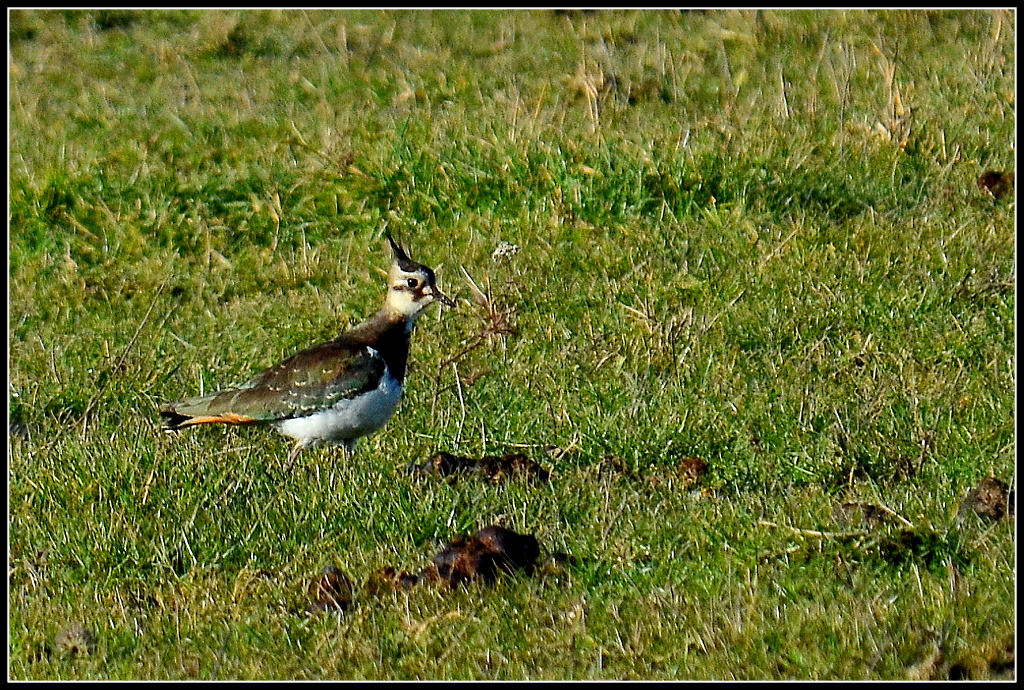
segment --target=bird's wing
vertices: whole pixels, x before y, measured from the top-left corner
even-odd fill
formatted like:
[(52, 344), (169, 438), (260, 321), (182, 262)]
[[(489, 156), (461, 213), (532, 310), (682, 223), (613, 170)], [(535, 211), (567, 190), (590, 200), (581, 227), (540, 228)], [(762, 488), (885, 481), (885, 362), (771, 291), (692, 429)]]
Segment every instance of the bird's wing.
[(304, 416), (376, 388), (386, 370), (385, 361), (377, 351), (367, 346), (344, 341), (334, 340), (302, 351), (257, 375), (239, 388), (222, 391), (212, 395), (189, 399), (167, 407), (175, 414), (190, 417), (192, 423), (220, 421), (239, 423), (278, 420)]

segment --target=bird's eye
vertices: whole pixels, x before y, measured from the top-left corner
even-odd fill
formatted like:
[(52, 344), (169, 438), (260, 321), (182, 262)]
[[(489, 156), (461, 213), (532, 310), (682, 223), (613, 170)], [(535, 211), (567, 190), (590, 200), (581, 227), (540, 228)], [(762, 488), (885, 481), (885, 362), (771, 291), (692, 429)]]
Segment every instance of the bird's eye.
[(409, 288), (416, 288), (419, 284), (418, 280), (415, 278), (410, 278), (407, 280), (407, 284)]

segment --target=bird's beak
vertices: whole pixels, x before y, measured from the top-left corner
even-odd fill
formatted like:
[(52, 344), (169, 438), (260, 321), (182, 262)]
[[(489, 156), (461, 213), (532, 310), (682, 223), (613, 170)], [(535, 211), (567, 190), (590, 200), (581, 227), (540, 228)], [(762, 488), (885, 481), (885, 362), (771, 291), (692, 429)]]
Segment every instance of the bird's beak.
[(445, 295), (435, 286), (432, 289), (432, 293), (435, 301), (438, 301), (445, 306), (451, 308), (456, 308), (456, 303), (451, 299)]

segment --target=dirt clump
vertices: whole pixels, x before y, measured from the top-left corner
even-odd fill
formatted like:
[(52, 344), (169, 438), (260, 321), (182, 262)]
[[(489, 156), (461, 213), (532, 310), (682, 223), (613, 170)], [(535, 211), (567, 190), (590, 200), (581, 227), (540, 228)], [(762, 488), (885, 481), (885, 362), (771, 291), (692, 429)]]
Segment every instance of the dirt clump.
[(992, 170), (988, 170), (981, 174), (977, 181), (978, 187), (991, 193), (994, 198), (998, 199), (1002, 197), (1013, 190), (1015, 181), (1013, 172), (1005, 172)]
[(1004, 482), (993, 477), (989, 477), (982, 480), (977, 487), (969, 492), (962, 501), (957, 519), (962, 520), (972, 513), (986, 520), (997, 521), (1004, 517), (1013, 516), (1015, 508), (1015, 492)]
[(493, 483), (497, 483), (513, 478), (524, 478), (528, 480), (545, 482), (549, 480), (549, 472), (523, 454), (511, 453), (501, 456), (489, 455), (478, 458), (473, 458), (455, 455), (444, 451), (438, 451), (422, 464), (414, 464), (409, 468), (419, 473), (449, 478), (464, 474), (479, 474)]
[(336, 566), (328, 565), (323, 568), (318, 578), (311, 583), (309, 589), (309, 596), (311, 600), (308, 608), (309, 612), (320, 612), (332, 610), (346, 611), (351, 605), (353, 598), (353, 585), (347, 576)]
[[(372, 596), (411, 590), (420, 584), (454, 586), (473, 581), (481, 581), (492, 585), (500, 575), (522, 573), (532, 576), (539, 568), (548, 573), (546, 563), (538, 565), (540, 550), (538, 541), (533, 534), (521, 534), (503, 527), (494, 525), (483, 528), (472, 535), (458, 535), (434, 555), (432, 563), (417, 573), (397, 569), (390, 566), (379, 569), (368, 578), (365, 589)], [(553, 568), (559, 568), (562, 574), (571, 558), (564, 554), (553, 554)]]
[(490, 526), (480, 530), (470, 537), (460, 536), (447, 544), (434, 558), (434, 565), (440, 578), (445, 579), (454, 584), (479, 579), (489, 583), (494, 581), (500, 572), (511, 573), (522, 571), (529, 575), (533, 573), (539, 554), (539, 543), (533, 534), (523, 534), (498, 526)]
[(684, 458), (679, 464), (678, 469), (681, 478), (687, 485), (694, 486), (700, 483), (707, 473), (709, 468), (708, 463), (699, 457), (693, 456)]

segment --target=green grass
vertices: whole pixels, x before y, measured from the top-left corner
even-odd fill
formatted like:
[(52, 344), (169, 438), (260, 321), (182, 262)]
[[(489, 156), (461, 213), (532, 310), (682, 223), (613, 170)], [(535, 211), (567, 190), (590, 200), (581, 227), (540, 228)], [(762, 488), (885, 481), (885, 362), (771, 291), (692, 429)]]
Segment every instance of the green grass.
[[(974, 183), (983, 170), (1013, 170), (1015, 138), (1015, 16), (1012, 12), (15, 12), (9, 16), (9, 674), (12, 678), (557, 679), (1013, 677), (1015, 626), (1014, 524), (953, 520), (965, 493), (988, 475), (1015, 482), (1015, 195), (994, 199)], [(169, 438), (159, 431), (158, 404), (230, 384), (371, 314), (383, 297), (384, 227), (403, 236), (414, 258), (435, 266), (460, 308), (424, 316), (415, 335), (406, 396), (396, 417), (347, 461), (332, 447), (304, 452), (291, 475), (282, 475), (289, 442), (268, 430), (207, 428)], [(565, 573), (378, 595), (361, 585), (382, 566), (419, 570), (448, 539), (493, 523), (536, 534), (543, 551), (573, 555)], [(523, 451), (553, 472), (550, 483), (428, 480), (405, 469), (439, 449), (470, 455)], [(307, 587), (325, 564), (339, 564), (357, 586), (346, 612), (307, 614)], [(489, 324), (461, 275), (463, 266), (516, 328), (512, 335), (491, 338), (445, 366)], [(897, 515), (878, 527), (848, 526), (836, 513), (847, 500), (885, 507)], [(54, 638), (76, 621), (95, 637), (87, 652), (66, 654)], [(704, 458), (710, 472), (693, 488), (675, 471), (684, 456)], [(491, 257), (502, 240), (520, 249), (501, 261)]]

